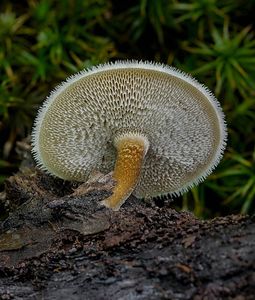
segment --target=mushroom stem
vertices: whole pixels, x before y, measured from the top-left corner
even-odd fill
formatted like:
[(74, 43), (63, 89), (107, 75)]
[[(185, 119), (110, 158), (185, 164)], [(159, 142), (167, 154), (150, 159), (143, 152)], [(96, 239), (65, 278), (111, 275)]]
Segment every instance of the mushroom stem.
[(148, 139), (144, 136), (137, 134), (126, 134), (120, 136), (115, 139), (115, 146), (117, 150), (117, 158), (113, 174), (113, 178), (117, 183), (113, 190), (113, 194), (109, 197), (102, 201), (104, 205), (114, 210), (119, 210), (120, 207), (126, 200), (134, 190), (139, 180), (144, 158), (148, 150), (149, 146)]

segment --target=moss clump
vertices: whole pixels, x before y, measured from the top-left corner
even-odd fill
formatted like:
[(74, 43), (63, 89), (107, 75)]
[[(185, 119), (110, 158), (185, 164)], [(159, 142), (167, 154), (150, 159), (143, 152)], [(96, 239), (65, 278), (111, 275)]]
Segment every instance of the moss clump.
[(133, 2), (101, 0), (76, 1), (66, 0), (61, 1), (51, 0), (25, 0), (21, 3), (2, 0), (0, 6), (0, 143), (0, 182), (18, 168), (19, 160), (15, 151), (16, 142), (28, 135), (38, 106), (53, 87), (69, 75), (84, 68), (110, 60), (128, 58), (154, 60), (173, 65), (193, 75), (215, 92), (225, 111), (229, 130), (229, 143), (224, 159), (213, 175), (204, 183), (187, 194), (176, 203), (179, 207), (191, 209), (199, 216), (204, 217), (235, 212), (251, 213), (255, 211), (255, 173), (254, 164), (255, 156), (254, 143), (255, 121), (255, 49), (253, 12), (255, 8), (255, 1), (234, 1), (198, 0), (194, 1), (142, 0)]

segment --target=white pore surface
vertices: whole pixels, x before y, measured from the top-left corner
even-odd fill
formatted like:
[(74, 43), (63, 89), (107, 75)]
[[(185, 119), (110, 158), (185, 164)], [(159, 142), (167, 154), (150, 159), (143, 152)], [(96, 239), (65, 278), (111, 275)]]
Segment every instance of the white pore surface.
[(148, 197), (167, 194), (179, 194), (203, 180), (214, 168), (219, 162), (225, 147), (226, 135), (226, 128), (222, 111), (218, 102), (209, 90), (186, 74), (168, 66), (146, 62), (126, 61), (102, 65), (92, 69), (83, 71), (69, 78), (52, 92), (43, 105), (38, 114), (32, 134), (34, 156), (39, 166), (51, 174), (67, 180), (86, 181), (91, 172), (97, 170), (104, 172), (109, 172), (113, 170), (116, 157), (116, 151), (114, 147), (114, 138), (119, 135), (137, 133), (146, 136), (149, 142), (149, 149), (146, 155), (140, 179), (134, 193), (137, 197)]

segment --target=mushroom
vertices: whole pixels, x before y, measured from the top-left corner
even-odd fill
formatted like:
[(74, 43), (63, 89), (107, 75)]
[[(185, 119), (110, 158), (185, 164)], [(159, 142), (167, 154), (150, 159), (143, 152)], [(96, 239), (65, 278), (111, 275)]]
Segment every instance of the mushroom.
[(82, 71), (70, 77), (55, 89), (45, 101), (38, 113), (32, 133), (32, 151), (39, 167), (51, 174), (66, 180), (85, 182), (93, 171), (108, 172), (113, 171), (113, 178), (116, 182), (112, 195), (103, 201), (104, 205), (117, 211), (132, 192), (137, 198), (148, 198), (164, 195), (179, 195), (205, 179), (209, 175), (219, 162), (223, 154), (227, 136), (224, 115), (219, 103), (211, 92), (204, 86), (188, 75), (174, 68), (157, 63), (130, 61), (123, 61), (100, 65), (89, 70)]

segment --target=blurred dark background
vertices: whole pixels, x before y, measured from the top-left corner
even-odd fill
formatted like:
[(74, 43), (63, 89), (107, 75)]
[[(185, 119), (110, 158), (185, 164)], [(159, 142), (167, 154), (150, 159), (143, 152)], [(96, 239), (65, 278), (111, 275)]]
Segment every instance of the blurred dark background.
[(203, 183), (175, 201), (176, 208), (192, 210), (197, 216), (204, 218), (233, 213), (254, 213), (255, 208), (255, 36), (255, 1), (205, 0), (141, 0), (133, 1), (101, 0), (37, 0), (9, 1), (1, 0), (0, 6), (0, 190), (4, 190), (4, 179), (18, 170), (21, 159), (16, 150), (19, 143), (30, 134), (34, 118), (38, 107), (53, 88), (69, 75), (99, 63), (123, 59), (152, 60), (172, 65), (191, 74), (211, 89), (219, 100), (223, 108), (227, 118), (229, 136), (228, 145), (224, 158), (213, 174)]

